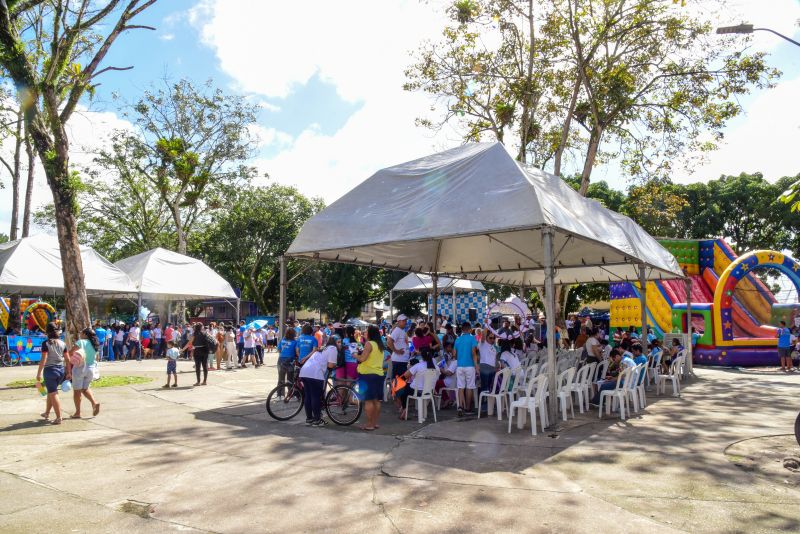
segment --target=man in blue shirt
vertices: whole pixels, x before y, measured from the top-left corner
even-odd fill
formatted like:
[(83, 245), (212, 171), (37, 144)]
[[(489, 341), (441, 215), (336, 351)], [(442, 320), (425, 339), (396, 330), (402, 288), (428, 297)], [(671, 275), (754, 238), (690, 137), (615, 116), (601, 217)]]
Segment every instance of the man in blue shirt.
[(776, 334), (778, 341), (778, 352), (780, 359), (781, 371), (791, 371), (793, 368), (793, 364), (791, 356), (791, 331), (786, 326), (786, 321), (780, 321), (780, 328), (777, 329)]
[(479, 368), (479, 361), (478, 344), (476, 338), (472, 335), (471, 324), (465, 321), (462, 326), (462, 334), (457, 338), (454, 346), (457, 359), (456, 377), (460, 407), (458, 411), (458, 416), (469, 415), (475, 415), (472, 409), (473, 391), (475, 388), (475, 378)]
[(94, 328), (100, 347), (97, 353), (97, 360), (102, 362), (105, 352), (105, 343), (107, 336), (107, 331), (100, 325), (99, 321), (97, 321)]
[(297, 341), (298, 351), (298, 357), (299, 361), (303, 361), (306, 357), (316, 351), (318, 347), (318, 343), (312, 332), (312, 327), (307, 324), (302, 327), (302, 332)]

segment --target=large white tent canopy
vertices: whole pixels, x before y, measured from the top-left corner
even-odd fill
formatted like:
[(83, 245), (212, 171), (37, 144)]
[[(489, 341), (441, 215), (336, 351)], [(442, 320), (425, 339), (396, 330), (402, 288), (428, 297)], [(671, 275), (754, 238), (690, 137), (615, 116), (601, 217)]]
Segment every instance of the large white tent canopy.
[(638, 279), (638, 265), (646, 266), (648, 279), (677, 278), (685, 276), (674, 257), (631, 219), (610, 211), (594, 200), (582, 197), (560, 178), (516, 162), (501, 143), (473, 143), (379, 171), (333, 204), (307, 221), (287, 252), (290, 256), (452, 276), (519, 286), (541, 286), (544, 282), (544, 251), (540, 232), (545, 228), (553, 229), (555, 284)]
[[(433, 280), (430, 275), (414, 273), (410, 273), (403, 278), (393, 287), (392, 291), (397, 292), (411, 291), (412, 292), (431, 292), (433, 289)], [(483, 284), (477, 281), (468, 280), (444, 277), (439, 277), (437, 283), (437, 289), (441, 291), (450, 291), (463, 293), (477, 291), (485, 291)]]
[[(57, 237), (41, 234), (0, 244), (0, 290), (7, 294), (36, 294), (44, 292), (50, 294), (64, 294), (63, 270)], [(136, 288), (129, 276), (112, 264), (90, 247), (80, 246), (87, 295), (93, 296), (132, 293), (136, 293)]]
[(230, 284), (213, 270), (200, 260), (161, 248), (157, 248), (119, 261), (114, 264), (131, 278), (136, 288), (135, 292), (140, 293), (142, 297), (152, 299), (181, 300), (196, 300), (213, 298), (234, 299), (238, 298)]
[[(305, 223), (286, 255), (316, 260), (342, 262), (519, 286), (543, 287), (546, 319), (555, 317), (555, 284), (639, 280), (642, 324), (646, 325), (646, 279), (685, 278), (676, 258), (629, 218), (609, 210), (596, 201), (583, 197), (558, 177), (516, 162), (501, 143), (473, 143), (381, 170)], [(548, 368), (551, 422), (556, 422), (555, 328), (547, 328)], [(281, 321), (285, 311), (285, 268), (281, 269)]]

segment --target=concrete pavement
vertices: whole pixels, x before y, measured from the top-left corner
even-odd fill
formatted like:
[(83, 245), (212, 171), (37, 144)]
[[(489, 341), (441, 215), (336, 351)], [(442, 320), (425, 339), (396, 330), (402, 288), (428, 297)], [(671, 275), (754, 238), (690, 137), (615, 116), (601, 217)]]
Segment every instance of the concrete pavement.
[[(696, 369), (698, 377), (685, 387), (682, 398), (650, 397), (646, 411), (624, 422), (615, 417), (598, 420), (596, 411), (569, 420), (555, 438), (544, 433), (532, 438), (529, 427), (506, 434), (507, 422), (481, 418), (460, 420), (446, 410), (436, 424), (399, 421), (385, 405), (379, 431), (367, 433), (351, 427), (306, 428), (302, 417), (283, 423), (270, 420), (262, 402), (277, 378), (273, 355), (262, 369), (210, 372), (209, 386), (192, 388), (191, 362), (179, 362), (181, 388), (163, 390), (164, 361), (104, 363), (102, 373), (155, 377), (152, 383), (95, 390), (103, 409), (98, 417), (49, 426), (37, 420), (44, 403), (34, 390), (5, 390), (5, 383), (36, 374), (33, 367), (0, 370), (0, 532), (96, 532), (192, 530), (215, 532), (436, 532), (449, 531), (606, 532), (771, 532), (800, 530), (800, 475), (776, 465), (784, 454), (800, 454), (790, 435), (799, 406), (800, 375)], [(72, 398), (61, 397), (70, 414)]]

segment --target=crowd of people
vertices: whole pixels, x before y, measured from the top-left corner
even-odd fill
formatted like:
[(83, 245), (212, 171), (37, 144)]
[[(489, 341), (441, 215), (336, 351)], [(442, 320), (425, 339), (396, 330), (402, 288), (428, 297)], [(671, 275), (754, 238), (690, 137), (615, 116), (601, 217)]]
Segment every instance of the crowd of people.
[[(209, 371), (263, 366), (265, 353), (277, 352), (278, 383), (283, 384), (298, 379), (304, 382), (307, 425), (322, 426), (321, 403), (328, 372), (339, 383), (355, 384), (365, 408), (366, 421), (361, 429), (369, 431), (379, 428), (380, 408), (387, 379), (391, 381), (397, 416), (407, 418), (405, 400), (412, 392), (422, 390), (426, 370), (438, 369), (435, 391), (442, 398), (441, 409), (455, 407), (459, 417), (474, 415), (480, 408), (473, 393), (492, 389), (496, 372), (505, 368), (518, 369), (528, 350), (546, 347), (547, 321), (530, 318), (501, 319), (501, 324), (462, 323), (456, 326), (441, 316), (435, 322), (411, 321), (401, 313), (392, 324), (369, 325), (363, 332), (352, 325), (336, 323), (314, 324), (289, 321), (281, 339), (275, 326), (223, 323), (173, 325), (161, 323), (96, 325), (83, 331), (80, 340), (71, 347), (66, 346), (55, 323), (48, 325), (48, 340), (44, 342), (37, 380), (43, 384), (47, 393), (46, 420), (54, 410), (57, 424), (61, 423), (61, 409), (57, 394), (59, 385), (66, 379), (73, 380), (75, 417), (81, 417), (80, 405), (82, 397), (88, 399), (95, 415), (100, 408), (90, 389), (91, 381), (97, 377), (97, 362), (105, 359), (126, 360), (165, 357), (167, 365), (167, 381), (163, 388), (178, 387), (177, 362), (182, 357), (193, 361), (197, 387), (206, 385)], [(622, 367), (643, 357), (643, 345), (647, 345), (651, 355), (658, 352), (665, 372), (674, 356), (683, 349), (677, 339), (663, 355), (659, 340), (649, 330), (643, 340), (634, 329), (618, 329), (610, 336), (602, 325), (594, 326), (588, 318), (581, 321), (570, 317), (566, 336), (560, 336), (560, 328), (555, 329), (558, 346), (582, 349), (581, 360), (588, 362), (611, 359), (605, 379), (611, 384)]]

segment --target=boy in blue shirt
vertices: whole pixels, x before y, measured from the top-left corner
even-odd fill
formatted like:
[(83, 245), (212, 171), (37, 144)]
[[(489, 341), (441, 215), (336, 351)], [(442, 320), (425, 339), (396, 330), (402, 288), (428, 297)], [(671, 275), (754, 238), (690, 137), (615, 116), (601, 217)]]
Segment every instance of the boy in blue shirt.
[(791, 354), (791, 339), (792, 337), (790, 329), (786, 328), (786, 321), (780, 321), (780, 328), (777, 329), (776, 334), (778, 341), (778, 352), (780, 359), (781, 371), (792, 371), (793, 365)]
[(478, 344), (476, 338), (472, 335), (471, 324), (465, 321), (462, 326), (462, 334), (457, 338), (454, 346), (457, 360), (456, 378), (459, 400), (459, 406), (466, 408), (466, 412), (459, 407), (458, 414), (459, 418), (465, 414), (472, 415), (475, 413), (472, 409), (473, 391), (475, 388), (475, 378), (479, 368), (479, 361)]

